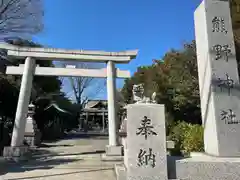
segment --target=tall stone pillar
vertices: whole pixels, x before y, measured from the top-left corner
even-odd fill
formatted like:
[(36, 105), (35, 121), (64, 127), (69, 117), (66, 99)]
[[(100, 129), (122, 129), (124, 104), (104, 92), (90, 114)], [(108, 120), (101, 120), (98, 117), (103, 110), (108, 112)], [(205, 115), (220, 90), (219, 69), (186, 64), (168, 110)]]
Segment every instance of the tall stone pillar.
[(108, 61), (107, 66), (107, 90), (108, 106), (108, 110), (109, 128), (109, 145), (111, 146), (115, 146), (117, 145), (116, 128), (116, 89), (115, 70), (115, 66), (114, 62), (110, 61)]
[(240, 102), (239, 93), (240, 95), (239, 87), (240, 83), (239, 81), (238, 64), (236, 60), (236, 55), (230, 10), (228, 1), (222, 1), (204, 0), (195, 12), (195, 28), (198, 64), (199, 82), (201, 103), (202, 123), (204, 126), (204, 139), (205, 151), (206, 153), (214, 156), (229, 157), (240, 157), (240, 144), (239, 140), (240, 132)]
[(23, 144), (25, 129), (27, 114), (28, 109), (28, 105), (30, 100), (32, 85), (33, 75), (35, 68), (35, 59), (31, 58), (32, 57), (27, 57), (25, 61), (24, 70), (22, 77), (21, 85), (20, 90), (17, 107), (13, 131), (12, 136), (11, 146), (14, 147), (22, 146)]
[[(204, 143), (205, 153), (193, 153), (187, 158), (175, 161), (176, 170), (173, 179), (204, 180), (208, 179), (217, 180), (224, 179), (231, 180), (240, 178), (240, 143), (239, 139), (240, 135), (240, 85), (238, 63), (236, 58), (236, 54), (232, 24), (230, 5), (228, 0), (203, 0), (195, 12), (194, 16), (198, 66), (199, 84), (201, 106), (202, 122), (204, 129)], [(237, 15), (236, 8), (237, 4), (233, 4), (232, 14)]]
[(107, 89), (108, 107), (108, 121), (109, 139), (109, 144), (106, 150), (106, 154), (109, 155), (121, 155), (121, 149), (116, 145), (118, 145), (117, 138), (117, 129), (116, 125), (117, 121), (116, 102), (116, 71), (115, 67), (114, 62), (110, 61), (108, 61), (107, 66)]

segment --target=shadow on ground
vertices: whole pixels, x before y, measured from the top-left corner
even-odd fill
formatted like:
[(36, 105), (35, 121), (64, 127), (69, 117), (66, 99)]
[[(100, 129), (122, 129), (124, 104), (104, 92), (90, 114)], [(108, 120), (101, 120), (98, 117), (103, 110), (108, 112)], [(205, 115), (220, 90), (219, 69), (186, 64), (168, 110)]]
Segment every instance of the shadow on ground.
[(64, 140), (71, 139), (93, 139), (91, 138), (98, 139), (107, 139), (108, 137), (108, 135), (100, 134), (93, 134), (89, 133), (83, 134), (85, 133), (70, 133), (72, 134), (68, 134), (63, 138)]
[[(38, 149), (31, 150), (31, 155), (28, 159), (27, 161), (23, 161), (19, 162), (8, 161), (0, 163), (0, 176), (5, 174), (7, 173), (22, 172), (34, 170), (39, 169), (41, 170), (46, 169), (46, 170), (54, 168), (54, 166), (59, 165), (65, 164), (77, 161), (81, 161), (84, 159), (75, 158), (67, 159), (66, 156), (76, 156), (80, 155), (97, 154), (101, 154), (105, 152), (106, 151), (100, 150), (92, 151), (88, 152), (74, 153), (64, 153), (62, 154), (50, 151), (51, 150), (44, 149), (40, 149), (36, 148)], [(51, 159), (51, 157), (59, 157), (55, 159)], [(65, 157), (66, 158), (61, 158), (61, 157)]]
[[(76, 158), (72, 157), (70, 158), (66, 158), (66, 156), (74, 156), (92, 154), (101, 154), (105, 152), (106, 151), (100, 150), (93, 151), (89, 152), (73, 153), (64, 152), (66, 153), (61, 152), (57, 152), (51, 151), (51, 147), (70, 147), (75, 145), (63, 144), (58, 144), (60, 145), (52, 144), (45, 144), (45, 142), (36, 149), (30, 151), (30, 156), (27, 161), (15, 162), (0, 162), (0, 176), (1, 176), (8, 173), (16, 173), (28, 171), (32, 171), (37, 169), (44, 170), (48, 170), (54, 168), (55, 166), (70, 163), (77, 161), (83, 161), (83, 159)], [(92, 138), (97, 139), (104, 139), (108, 138), (108, 137), (104, 135), (94, 134), (85, 134), (75, 133), (71, 133), (66, 135), (65, 136), (65, 137), (59, 140), (78, 139), (88, 139)], [(26, 179), (33, 179), (37, 177), (30, 177), (28, 178), (24, 178)], [(14, 178), (14, 180), (18, 180), (23, 179), (23, 178)], [(78, 173), (79, 173), (84, 171), (76, 171), (75, 173)], [(50, 158), (52, 157), (57, 157), (56, 159)], [(51, 176), (58, 176), (56, 175), (48, 175)], [(56, 139), (55, 142), (58, 141)], [(74, 173), (73, 171), (72, 174), (74, 174)]]
[(34, 152), (33, 157), (33, 158), (36, 157), (40, 158), (49, 157), (54, 157), (69, 156), (87, 155), (96, 154), (102, 154), (106, 152), (103, 150), (98, 150), (86, 152), (74, 153), (52, 153), (46, 150), (44, 153), (44, 150), (42, 150), (40, 151)]
[(50, 144), (52, 145), (48, 144), (45, 144), (43, 143), (39, 145), (38, 148), (45, 148), (58, 147), (70, 147), (75, 145), (64, 144), (56, 145)]
[(61, 140), (65, 140), (78, 139), (94, 139), (92, 138), (97, 139), (108, 139), (108, 134), (99, 132), (68, 132), (70, 133), (65, 133), (65, 134), (62, 138), (51, 140), (44, 140), (44, 143), (55, 143)]
[[(0, 163), (0, 175), (3, 175), (7, 173), (22, 172), (34, 170), (39, 169), (52, 169), (54, 166), (64, 164), (73, 162), (77, 161), (81, 161), (81, 159), (68, 159), (64, 158), (50, 159), (48, 157), (58, 156), (58, 153), (52, 152), (48, 150), (36, 149), (31, 151), (31, 156), (25, 161), (16, 162), (12, 161), (7, 161)], [(37, 155), (41, 155), (42, 156), (37, 156)]]
[(80, 171), (76, 171), (67, 173), (63, 173), (53, 174), (47, 175), (37, 176), (31, 177), (15, 178), (11, 178), (7, 180), (25, 180), (29, 179), (30, 180), (30, 179), (43, 178), (48, 178), (56, 176), (60, 177), (58, 176), (61, 176), (75, 174), (81, 173), (85, 173), (94, 172), (106, 170), (112, 170), (112, 168), (103, 168), (99, 169), (89, 170)]

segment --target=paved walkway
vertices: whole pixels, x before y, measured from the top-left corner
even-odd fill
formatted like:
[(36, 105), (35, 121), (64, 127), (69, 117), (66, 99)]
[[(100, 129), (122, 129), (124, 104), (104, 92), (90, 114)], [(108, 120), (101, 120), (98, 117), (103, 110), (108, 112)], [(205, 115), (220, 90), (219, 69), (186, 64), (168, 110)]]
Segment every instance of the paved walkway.
[(33, 159), (25, 163), (17, 164), (10, 164), (0, 168), (0, 180), (44, 180), (101, 180), (115, 180), (114, 168), (114, 164), (121, 162), (111, 162), (103, 161), (102, 156), (104, 152), (105, 147), (108, 141), (106, 137), (94, 136), (96, 137), (86, 137), (62, 140), (58, 142), (54, 143), (47, 143), (45, 147), (39, 148)]

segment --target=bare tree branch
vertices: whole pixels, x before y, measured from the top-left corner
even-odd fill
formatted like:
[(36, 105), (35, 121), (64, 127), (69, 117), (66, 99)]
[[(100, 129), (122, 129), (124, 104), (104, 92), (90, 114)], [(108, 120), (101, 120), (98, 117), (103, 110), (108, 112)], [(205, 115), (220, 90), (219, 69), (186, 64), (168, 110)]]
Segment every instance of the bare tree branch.
[(29, 38), (33, 35), (41, 31), (43, 27), (42, 21), (43, 13), (43, 9), (42, 0), (1, 0), (0, 3), (0, 25), (1, 39), (8, 37), (16, 37)]
[[(103, 79), (88, 77), (70, 77), (66, 78), (62, 78), (68, 80), (67, 82), (71, 83), (70, 84), (71, 91), (73, 91), (75, 100), (76, 103), (82, 107), (85, 105), (88, 100), (95, 97), (100, 91), (104, 89), (105, 84), (106, 86), (106, 81), (107, 80)], [(61, 66), (72, 65), (76, 66), (76, 68), (87, 69), (98, 69), (102, 68), (101, 64), (96, 63), (92, 63), (78, 62), (74, 61), (76, 62), (66, 62), (62, 64), (63, 65)]]
[(77, 103), (80, 103), (79, 100), (78, 92), (75, 85), (74, 79), (71, 77), (69, 78), (71, 85), (71, 87), (74, 92), (75, 100), (76, 98)]
[(1, 7), (2, 7), (4, 0), (1, 0), (0, 8)]

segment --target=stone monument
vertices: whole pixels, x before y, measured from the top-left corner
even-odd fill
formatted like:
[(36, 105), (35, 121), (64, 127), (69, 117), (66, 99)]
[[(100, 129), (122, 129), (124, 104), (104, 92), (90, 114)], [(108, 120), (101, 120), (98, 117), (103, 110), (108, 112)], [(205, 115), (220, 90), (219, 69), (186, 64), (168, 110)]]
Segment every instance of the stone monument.
[(128, 116), (127, 125), (128, 132), (127, 145), (128, 148), (127, 153), (128, 164), (127, 169), (127, 180), (136, 180), (141, 179), (148, 180), (163, 180), (167, 179), (167, 164), (166, 141), (165, 118), (164, 113), (165, 115), (164, 105), (152, 104), (142, 104), (134, 104), (128, 105), (127, 110), (127, 118)]
[(152, 98), (148, 98), (143, 95), (144, 91), (142, 84), (133, 86), (133, 99), (135, 102), (135, 104), (131, 104), (126, 106), (127, 113), (127, 117), (123, 120), (120, 131), (120, 135), (122, 138), (122, 143), (124, 147), (124, 165), (116, 165), (115, 169), (117, 175), (117, 179), (121, 180), (144, 179), (149, 179), (153, 180), (157, 179), (162, 180), (167, 179), (167, 154), (166, 149), (174, 146), (172, 141), (166, 142), (165, 119), (165, 114), (164, 105), (156, 104), (156, 93), (153, 93)]
[(24, 137), (25, 141), (29, 146), (33, 147), (38, 146), (41, 142), (41, 133), (38, 128), (36, 122), (33, 117), (35, 113), (35, 104), (34, 106), (31, 102), (28, 107), (28, 116), (26, 120), (25, 132)]
[(202, 121), (204, 129), (204, 140), (205, 152), (204, 154), (196, 153), (187, 159), (180, 160), (176, 162), (176, 170), (177, 178), (181, 179), (198, 180), (217, 179), (215, 180), (232, 179), (239, 179), (240, 175), (240, 143), (239, 139), (240, 135), (240, 96), (238, 66), (236, 59), (231, 17), (230, 14), (229, 1), (223, 0), (204, 0), (200, 5), (195, 12), (195, 30), (197, 50), (199, 81), (201, 103)]
[(196, 38), (199, 76), (199, 82), (201, 98), (202, 120), (204, 127), (204, 134), (205, 152), (211, 155), (230, 157), (240, 156), (240, 144), (239, 140), (240, 132), (240, 99), (238, 67), (235, 54), (235, 49), (230, 12), (228, 1), (210, 0), (204, 0), (195, 13)]

